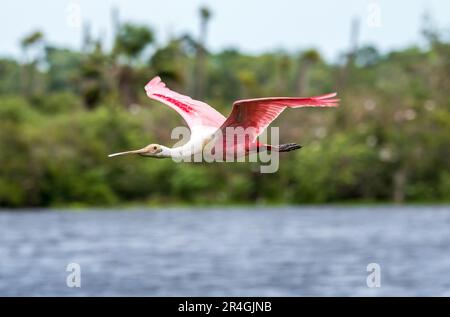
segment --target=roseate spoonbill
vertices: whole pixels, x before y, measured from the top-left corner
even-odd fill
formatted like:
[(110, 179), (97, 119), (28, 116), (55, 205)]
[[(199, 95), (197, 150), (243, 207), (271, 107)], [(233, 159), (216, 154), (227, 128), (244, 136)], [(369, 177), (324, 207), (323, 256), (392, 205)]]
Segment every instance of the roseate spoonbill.
[(278, 145), (269, 145), (258, 142), (257, 138), (268, 126), (274, 120), (287, 108), (312, 107), (333, 107), (338, 106), (339, 99), (334, 98), (338, 94), (334, 93), (308, 98), (286, 97), (276, 97), (241, 100), (234, 102), (232, 111), (228, 119), (209, 105), (173, 91), (166, 87), (159, 77), (154, 77), (145, 87), (148, 97), (161, 102), (178, 112), (186, 122), (191, 132), (190, 139), (186, 144), (172, 148), (157, 144), (151, 144), (141, 149), (111, 154), (110, 157), (132, 154), (137, 154), (142, 156), (158, 158), (182, 158), (203, 151), (206, 145), (212, 141), (220, 144), (219, 148), (226, 155), (231, 152), (234, 157), (237, 146), (235, 134), (231, 135), (232, 142), (228, 136), (230, 129), (240, 130), (245, 132), (244, 151), (239, 155), (247, 155), (254, 152), (265, 151), (287, 152), (299, 149), (303, 146), (293, 143)]

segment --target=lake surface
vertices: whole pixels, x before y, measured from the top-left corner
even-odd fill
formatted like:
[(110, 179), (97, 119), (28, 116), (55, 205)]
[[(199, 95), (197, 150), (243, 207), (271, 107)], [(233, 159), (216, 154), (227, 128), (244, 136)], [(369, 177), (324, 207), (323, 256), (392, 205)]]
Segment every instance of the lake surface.
[[(85, 212), (41, 211), (17, 212), (0, 211), (0, 296), (26, 295), (31, 296), (303, 296), (450, 296), (450, 207), (391, 207), (370, 208), (326, 207), (231, 209), (141, 210), (96, 210)], [(78, 263), (81, 268), (81, 288), (69, 288), (66, 284), (68, 263)], [(381, 287), (369, 288), (366, 281), (369, 274), (367, 267), (371, 262), (380, 265)]]

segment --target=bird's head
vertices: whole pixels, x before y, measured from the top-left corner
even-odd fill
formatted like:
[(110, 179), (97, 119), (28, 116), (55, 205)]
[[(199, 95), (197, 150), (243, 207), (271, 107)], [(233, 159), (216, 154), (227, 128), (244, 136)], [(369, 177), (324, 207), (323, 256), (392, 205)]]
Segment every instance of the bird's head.
[(137, 154), (142, 156), (151, 157), (161, 158), (170, 157), (170, 149), (164, 146), (157, 144), (151, 144), (141, 149), (111, 154), (107, 157), (123, 156), (121, 155)]

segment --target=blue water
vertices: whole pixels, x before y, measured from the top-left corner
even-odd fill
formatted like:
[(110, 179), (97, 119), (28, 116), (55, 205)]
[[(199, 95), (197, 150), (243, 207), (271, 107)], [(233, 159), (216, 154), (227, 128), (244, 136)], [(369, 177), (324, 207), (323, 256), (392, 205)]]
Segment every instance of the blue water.
[[(387, 207), (365, 208), (329, 207), (296, 208), (148, 210), (96, 210), (84, 212), (42, 211), (15, 212), (0, 211), (0, 295), (59, 296), (320, 296), (431, 296), (450, 296), (450, 207)], [(66, 284), (66, 268), (69, 263), (78, 263), (81, 268), (81, 288), (69, 288)], [(368, 288), (366, 281), (369, 274), (366, 270), (369, 263), (380, 264), (381, 285), (377, 288)]]

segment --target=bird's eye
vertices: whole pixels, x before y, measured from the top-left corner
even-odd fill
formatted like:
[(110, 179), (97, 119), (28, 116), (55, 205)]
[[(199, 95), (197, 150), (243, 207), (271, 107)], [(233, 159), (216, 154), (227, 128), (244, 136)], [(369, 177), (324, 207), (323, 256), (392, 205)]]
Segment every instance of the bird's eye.
[(157, 148), (157, 146), (154, 146), (153, 149), (156, 150)]

